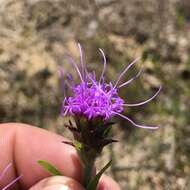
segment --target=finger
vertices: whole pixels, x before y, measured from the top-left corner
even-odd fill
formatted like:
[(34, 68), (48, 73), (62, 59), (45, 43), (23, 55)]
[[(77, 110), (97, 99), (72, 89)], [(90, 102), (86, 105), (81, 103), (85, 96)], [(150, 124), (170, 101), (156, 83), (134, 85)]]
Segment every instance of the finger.
[(75, 179), (80, 181), (81, 177), (81, 169), (80, 162), (77, 156), (76, 152), (72, 146), (62, 143), (63, 140), (66, 141), (66, 139), (58, 135), (49, 132), (45, 130), (34, 127), (24, 124), (0, 124), (0, 159), (1, 157), (0, 172), (11, 162), (15, 164), (15, 169), (11, 168), (8, 173), (6, 179), (0, 182), (0, 187), (6, 184), (16, 177), (16, 174), (22, 174), (23, 176), (20, 181), (22, 189), (27, 189), (40, 180), (48, 176), (49, 176), (37, 163), (38, 160), (44, 160), (48, 161), (56, 166), (64, 175)]
[(98, 190), (121, 190), (118, 184), (111, 178), (107, 176), (103, 175), (100, 180), (98, 187)]
[(62, 176), (58, 176), (54, 177), (51, 177), (44, 179), (29, 189), (30, 190), (84, 190), (84, 188), (75, 180), (74, 180), (71, 178), (66, 177)]

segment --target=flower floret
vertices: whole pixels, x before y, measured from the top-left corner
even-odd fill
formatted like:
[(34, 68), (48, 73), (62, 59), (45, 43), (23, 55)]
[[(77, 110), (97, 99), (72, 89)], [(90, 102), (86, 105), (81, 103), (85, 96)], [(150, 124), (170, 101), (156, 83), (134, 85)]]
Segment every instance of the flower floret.
[[(121, 84), (120, 83), (125, 73), (140, 59), (138, 58), (131, 62), (121, 73), (118, 77), (114, 85), (110, 82), (111, 83), (106, 83), (104, 77), (105, 72), (107, 63), (106, 62), (106, 57), (102, 49), (99, 50), (103, 58), (103, 64), (104, 62), (103, 70), (98, 81), (96, 80), (96, 76), (95, 72), (89, 74), (83, 61), (83, 52), (80, 44), (78, 44), (79, 49), (80, 53), (80, 59), (81, 69), (79, 69), (76, 63), (72, 57), (68, 57), (70, 62), (74, 67), (80, 79), (80, 84), (75, 84), (72, 77), (70, 75), (67, 77), (70, 84), (71, 92), (72, 90), (72, 95), (68, 97), (65, 97), (62, 106), (61, 114), (64, 115), (81, 116), (87, 118), (88, 120), (95, 119), (102, 119), (106, 122), (114, 116), (118, 116), (130, 122), (134, 126), (142, 128), (156, 129), (159, 127), (153, 126), (149, 126), (136, 124), (135, 122), (125, 115), (121, 114), (123, 113), (125, 107), (133, 107), (145, 105), (155, 98), (161, 91), (162, 87), (160, 86), (156, 93), (151, 97), (144, 101), (136, 103), (124, 103), (124, 100), (119, 96), (118, 92), (122, 87), (126, 86), (140, 76), (142, 69), (133, 77), (127, 81)], [(63, 70), (60, 75), (63, 76)], [(63, 87), (65, 84), (63, 82)]]
[(95, 81), (96, 84), (90, 82), (90, 80), (87, 80), (83, 83), (81, 83), (73, 87), (72, 88), (72, 96), (68, 97), (65, 101), (63, 107), (63, 112), (69, 113), (72, 115), (80, 115), (88, 118), (89, 119), (98, 118), (102, 118), (106, 120), (110, 119), (113, 115), (113, 111), (118, 112), (120, 112), (119, 113), (123, 111), (123, 107), (124, 101), (119, 96), (116, 89), (112, 89), (114, 88), (109, 84), (100, 84), (99, 85), (97, 81)]

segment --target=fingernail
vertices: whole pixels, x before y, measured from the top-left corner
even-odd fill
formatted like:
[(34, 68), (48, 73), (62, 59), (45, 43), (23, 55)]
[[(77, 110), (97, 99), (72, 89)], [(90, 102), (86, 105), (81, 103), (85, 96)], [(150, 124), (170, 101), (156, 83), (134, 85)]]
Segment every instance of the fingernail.
[(52, 186), (42, 188), (42, 190), (70, 190), (68, 186), (64, 185), (50, 185)]
[(53, 185), (46, 187), (45, 187), (41, 190), (69, 190), (71, 189), (67, 186), (62, 184), (60, 185)]
[(55, 177), (51, 177), (41, 180), (43, 181), (38, 182), (37, 184), (30, 188), (30, 190), (84, 190), (84, 189), (78, 182), (73, 179), (67, 177), (61, 176), (53, 176)]

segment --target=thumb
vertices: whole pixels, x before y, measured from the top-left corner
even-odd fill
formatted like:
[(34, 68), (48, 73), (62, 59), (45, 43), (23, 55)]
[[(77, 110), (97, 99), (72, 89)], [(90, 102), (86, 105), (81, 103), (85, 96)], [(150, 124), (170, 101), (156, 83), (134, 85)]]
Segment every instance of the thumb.
[(36, 184), (29, 189), (30, 190), (84, 190), (84, 188), (75, 180), (71, 178), (63, 176), (56, 176), (52, 177), (46, 178)]

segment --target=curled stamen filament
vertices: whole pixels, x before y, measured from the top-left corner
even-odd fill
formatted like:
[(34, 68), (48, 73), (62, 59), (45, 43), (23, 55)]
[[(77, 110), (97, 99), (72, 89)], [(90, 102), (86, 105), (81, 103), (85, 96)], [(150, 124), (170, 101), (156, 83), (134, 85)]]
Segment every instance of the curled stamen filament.
[(106, 62), (106, 57), (102, 49), (100, 47), (99, 50), (102, 55), (104, 62), (103, 61), (104, 64), (102, 72), (100, 77), (99, 82), (100, 83), (103, 78), (106, 68), (106, 64), (107, 60)]
[(156, 129), (159, 127), (155, 126), (151, 126), (141, 125), (137, 124), (128, 117), (124, 115), (117, 112), (112, 112), (115, 114), (125, 119), (131, 123), (135, 126), (140, 128), (151, 129)]
[(81, 82), (85, 82), (84, 81), (82, 77), (81, 73), (76, 63), (73, 58), (69, 55), (66, 55), (67, 57), (75, 68), (80, 78)]
[(3, 178), (5, 174), (9, 169), (12, 165), (12, 163), (9, 163), (3, 171), (0, 176), (0, 180), (1, 179)]
[(80, 54), (80, 61), (82, 73), (82, 78), (84, 79), (85, 72), (85, 68), (83, 60), (83, 53), (82, 48), (80, 43), (78, 43), (78, 46)]
[(120, 85), (119, 86), (118, 88), (120, 88), (129, 84), (139, 77), (141, 75), (142, 71), (142, 69), (140, 69), (140, 71), (133, 77), (127, 81)]
[(6, 190), (15, 183), (22, 177), (22, 175), (18, 177), (10, 183), (3, 188), (2, 190)]
[[(6, 190), (20, 179), (22, 176), (21, 175), (12, 181), (1, 190)], [(5, 173), (9, 170), (12, 165), (12, 163), (9, 163), (3, 171), (0, 176), (0, 180), (4, 177)]]
[(131, 62), (119, 76), (114, 86), (115, 89), (123, 76), (130, 68), (131, 67), (141, 58), (136, 58), (135, 60)]
[(152, 100), (158, 95), (162, 88), (162, 86), (160, 86), (157, 92), (151, 97), (145, 101), (139, 102), (140, 103), (127, 104), (123, 104), (123, 106), (133, 107), (138, 106), (144, 105), (145, 104), (151, 101)]

